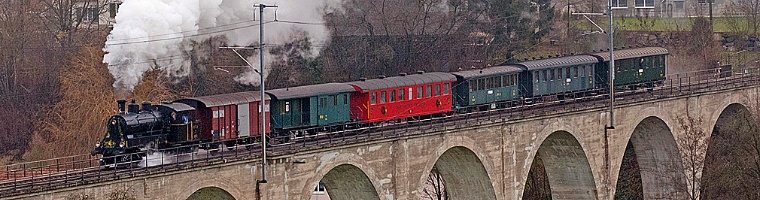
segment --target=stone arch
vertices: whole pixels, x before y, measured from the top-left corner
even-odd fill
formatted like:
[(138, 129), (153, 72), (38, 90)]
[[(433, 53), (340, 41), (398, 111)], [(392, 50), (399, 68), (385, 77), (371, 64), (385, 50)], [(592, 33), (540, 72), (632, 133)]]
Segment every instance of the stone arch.
[(194, 192), (188, 197), (187, 196), (186, 200), (204, 200), (208, 199), (223, 200), (233, 200), (237, 199), (230, 194), (230, 193), (225, 190), (218, 187), (214, 187), (212, 186), (210, 187), (204, 187), (199, 189)]
[[(749, 148), (756, 148), (755, 144), (746, 143), (743, 141), (757, 141), (760, 137), (757, 136), (757, 126), (752, 116), (756, 110), (750, 110), (750, 107), (740, 103), (731, 103), (722, 110), (713, 124), (705, 154), (700, 183), (700, 199), (743, 199), (748, 197), (740, 195), (748, 192), (746, 191), (741, 191), (742, 187), (737, 187), (737, 185), (754, 185), (757, 183), (745, 182), (740, 173), (732, 173), (739, 171), (744, 171), (749, 169), (744, 168), (744, 161), (755, 162), (758, 156), (754, 151), (745, 151)], [(722, 192), (728, 190), (733, 191), (732, 193)]]
[[(419, 178), (417, 185), (412, 185), (412, 187), (417, 189), (411, 194), (419, 196), (424, 195), (423, 190), (429, 175), (442, 156), (454, 148), (462, 148), (472, 152), (484, 169), (487, 175), (486, 179), (491, 181), (491, 188), (501, 188), (499, 176), (491, 176), (491, 175), (500, 173), (498, 168), (494, 168), (494, 158), (490, 157), (486, 150), (482, 144), (474, 140), (468, 135), (449, 135), (444, 137), (443, 142), (439, 144), (435, 151), (431, 153), (432, 155), (424, 157), (425, 161), (425, 169), (416, 172)], [(497, 197), (502, 193), (498, 190), (493, 190)]]
[[(207, 188), (208, 189), (203, 191), (214, 191), (219, 192), (215, 188), (225, 192), (235, 199), (240, 199), (244, 194), (241, 190), (242, 185), (233, 183), (218, 173), (213, 172), (205, 173), (200, 173), (204, 171), (196, 171), (191, 175), (189, 180), (176, 182), (178, 188), (181, 193), (177, 195), (177, 198), (183, 199), (187, 199), (198, 191), (202, 189)], [(175, 174), (172, 176), (189, 176), (182, 174)]]
[[(373, 169), (365, 166), (370, 166), (362, 156), (356, 153), (339, 151), (337, 152), (330, 152), (323, 154), (319, 157), (320, 163), (316, 170), (316, 173), (303, 184), (305, 184), (300, 193), (300, 199), (307, 200), (311, 198), (311, 195), (315, 188), (321, 181), (325, 181), (325, 177), (328, 177), (328, 174), (342, 170), (345, 170), (350, 173), (354, 173), (358, 177), (365, 177), (360, 179), (363, 185), (370, 185), (368, 186), (363, 188), (369, 188), (369, 186), (374, 190), (375, 197), (370, 199), (379, 199), (379, 194), (381, 194), (382, 183), (386, 182), (386, 179), (380, 180)], [(331, 199), (346, 199), (341, 197), (341, 194), (334, 192), (330, 192), (331, 186), (327, 183), (324, 182), (327, 192)], [(337, 196), (333, 197), (333, 193), (336, 193)], [(338, 181), (342, 179), (334, 179)], [(353, 197), (345, 197), (350, 199)]]
[[(683, 171), (680, 155), (676, 141), (667, 123), (658, 117), (653, 116), (649, 116), (640, 121), (634, 129), (627, 143), (624, 155), (621, 159), (620, 171), (616, 186), (615, 197), (623, 199), (639, 198), (650, 199), (661, 199), (673, 197), (673, 195), (685, 190), (685, 180), (682, 173)], [(624, 188), (625, 190), (617, 191)]]
[[(365, 199), (370, 200), (375, 199), (379, 200), (380, 198), (372, 182), (366, 174), (359, 168), (354, 165), (348, 164), (342, 164), (333, 168), (324, 175), (321, 180), (324, 184), (330, 199), (337, 200)], [(306, 185), (312, 190), (316, 184), (312, 185)]]
[[(576, 138), (568, 132), (564, 131), (557, 131), (552, 133), (544, 139), (534, 157), (540, 156), (543, 163), (551, 191), (552, 199), (596, 199), (598, 195), (594, 178), (591, 167), (585, 153), (584, 149)], [(527, 182), (527, 173), (523, 180), (523, 183)]]
[(433, 167), (437, 168), (446, 186), (450, 199), (496, 199), (496, 194), (491, 179), (487, 170), (481, 159), (475, 152), (464, 146), (454, 146), (449, 148), (439, 156), (424, 174), (424, 177), (421, 179), (420, 186), (423, 186), (430, 171)]

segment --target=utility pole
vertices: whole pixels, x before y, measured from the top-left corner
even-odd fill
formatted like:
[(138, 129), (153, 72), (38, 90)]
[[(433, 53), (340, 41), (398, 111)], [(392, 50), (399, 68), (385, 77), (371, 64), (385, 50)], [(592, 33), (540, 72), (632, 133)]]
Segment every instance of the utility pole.
[[(262, 159), (261, 163), (262, 167), (262, 178), (256, 181), (256, 190), (260, 200), (261, 198), (260, 184), (267, 183), (266, 176), (267, 157), (266, 152), (267, 146), (266, 123), (266, 113), (268, 109), (266, 103), (264, 67), (264, 39), (263, 12), (265, 8), (274, 7), (279, 7), (269, 5), (259, 4), (254, 6), (254, 8), (259, 8), (259, 14), (260, 39), (258, 47), (218, 47), (224, 49), (232, 49), (234, 53), (240, 57), (252, 70), (260, 75), (260, 95), (261, 101), (259, 106), (260, 118), (260, 137), (262, 149)], [(260, 56), (260, 67), (258, 70), (244, 57), (237, 51), (239, 49), (250, 49), (254, 50), (258, 48)], [(227, 67), (239, 67), (237, 66), (224, 66)], [(214, 69), (225, 71), (219, 68)]]
[(709, 15), (710, 25), (711, 33), (714, 32), (713, 23), (713, 1), (715, 0), (709, 0), (707, 1), (709, 5), (708, 4), (709, 8)]
[(605, 127), (604, 133), (605, 165), (606, 178), (605, 179), (605, 191), (608, 198), (611, 193), (609, 186), (610, 186), (610, 175), (611, 177), (610, 169), (609, 148), (609, 144), (608, 140), (610, 131), (615, 129), (614, 124), (614, 84), (615, 60), (613, 50), (614, 52), (614, 46), (613, 35), (614, 31), (613, 27), (613, 0), (608, 0), (609, 29), (608, 31), (609, 37), (609, 55), (610, 59), (609, 63), (609, 87), (610, 105), (609, 112), (610, 116), (609, 121), (609, 126)]
[(267, 142), (266, 135), (266, 110), (267, 108), (265, 104), (265, 93), (264, 60), (264, 36), (263, 15), (264, 9), (268, 7), (279, 7), (277, 6), (270, 6), (262, 4), (255, 5), (253, 6), (259, 8), (260, 16), (259, 14), (260, 39), (259, 43), (260, 59), (260, 76), (261, 84), (260, 82), (261, 98), (260, 108), (261, 118), (261, 126), (260, 128), (261, 132), (262, 158), (262, 179), (257, 181), (257, 190), (258, 188), (258, 184), (267, 183), (266, 176), (266, 168), (267, 164), (266, 153)]

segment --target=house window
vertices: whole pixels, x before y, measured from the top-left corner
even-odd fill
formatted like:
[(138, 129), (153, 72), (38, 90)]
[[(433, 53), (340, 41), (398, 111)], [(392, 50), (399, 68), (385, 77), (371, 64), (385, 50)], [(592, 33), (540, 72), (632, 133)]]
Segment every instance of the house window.
[[(635, 0), (635, 7), (638, 8), (654, 8), (654, 0)], [(703, 0), (697, 0), (700, 1), (705, 1)]]
[(81, 18), (82, 21), (97, 21), (99, 16), (99, 10), (96, 8), (78, 8), (76, 12), (77, 13), (77, 17)]
[(675, 7), (677, 9), (683, 9), (684, 7), (684, 1), (674, 1)]
[(324, 194), (326, 193), (326, 189), (324, 183), (320, 182), (319, 182), (318, 186), (315, 189), (313, 193), (314, 194)]
[(379, 101), (381, 104), (386, 102), (387, 98), (386, 100), (387, 93), (384, 91), (383, 90), (380, 94), (380, 99)]
[(627, 0), (614, 0), (612, 1), (613, 5), (613, 8), (625, 8), (629, 7), (627, 5)]
[(377, 94), (376, 92), (372, 92), (371, 95), (370, 99), (371, 103), (371, 105), (373, 105), (377, 104)]

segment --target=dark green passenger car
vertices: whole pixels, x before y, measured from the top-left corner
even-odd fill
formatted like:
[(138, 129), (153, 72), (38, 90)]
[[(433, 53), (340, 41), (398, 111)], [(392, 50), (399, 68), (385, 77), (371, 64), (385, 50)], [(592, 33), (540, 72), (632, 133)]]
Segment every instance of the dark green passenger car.
[(466, 71), (451, 72), (458, 78), (453, 87), (454, 101), (454, 109), (475, 105), (488, 105), (492, 107), (496, 106), (495, 102), (508, 102), (520, 99), (520, 90), (518, 82), (518, 77), (522, 69), (516, 66), (510, 65), (505, 65)]
[(266, 91), (271, 97), (270, 113), (271, 117), (271, 129), (276, 133), (282, 133), (284, 130), (317, 126), (345, 122), (349, 122), (350, 102), (350, 94), (356, 90), (348, 84), (340, 83), (325, 83), (327, 84), (311, 85), (288, 88), (284, 88)]
[(593, 56), (585, 55), (570, 56), (520, 62), (517, 65), (523, 66), (525, 70), (520, 78), (525, 88), (523, 96), (529, 98), (543, 96), (556, 95), (560, 98), (572, 95), (580, 91), (586, 91), (594, 87), (594, 80), (593, 75), (594, 67), (599, 60)]
[[(645, 87), (650, 88), (665, 81), (667, 57), (668, 53), (667, 49), (659, 47), (646, 47), (644, 48), (613, 50), (615, 60), (615, 76), (614, 83), (616, 87), (624, 86), (629, 87)], [(608, 73), (610, 56), (609, 52), (595, 53), (594, 56), (598, 58), (599, 62), (596, 67), (597, 82), (601, 84), (607, 84), (609, 77)]]

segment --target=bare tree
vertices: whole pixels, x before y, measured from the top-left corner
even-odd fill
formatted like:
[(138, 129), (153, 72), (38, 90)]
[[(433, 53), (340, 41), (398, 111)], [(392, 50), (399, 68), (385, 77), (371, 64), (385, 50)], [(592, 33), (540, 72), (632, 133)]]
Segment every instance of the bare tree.
[(684, 118), (678, 117), (678, 124), (682, 131), (682, 134), (678, 134), (676, 141), (681, 150), (680, 151), (684, 173), (686, 180), (688, 193), (690, 199), (695, 200), (700, 198), (700, 188), (702, 172), (705, 160), (705, 156), (707, 151), (707, 133), (700, 126), (703, 122), (702, 117), (696, 118), (691, 116), (687, 110), (687, 114)]
[(429, 175), (423, 190), (423, 194), (422, 199), (439, 200), (449, 200), (449, 195), (446, 189), (445, 183), (438, 169), (434, 167), (431, 171)]
[(86, 40), (93, 36), (92, 34), (100, 34), (108, 28), (106, 25), (101, 26), (101, 16), (109, 11), (109, 3), (115, 2), (112, 0), (42, 0), (42, 9), (39, 13), (40, 20), (44, 25), (45, 30), (55, 38), (60, 47), (67, 48), (78, 44), (78, 40)]

